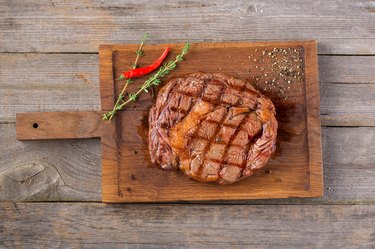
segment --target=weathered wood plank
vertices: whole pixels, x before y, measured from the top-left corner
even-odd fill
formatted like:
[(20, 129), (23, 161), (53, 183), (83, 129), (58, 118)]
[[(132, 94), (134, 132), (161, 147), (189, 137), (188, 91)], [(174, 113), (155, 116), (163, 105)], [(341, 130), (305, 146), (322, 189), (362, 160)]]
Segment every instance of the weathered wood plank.
[(319, 56), (319, 68), (321, 87), (320, 86), (321, 98), (321, 119), (322, 125), (329, 126), (375, 126), (375, 62), (375, 56)]
[[(0, 54), (0, 104), (0, 123), (15, 123), (15, 113), (19, 112), (95, 110), (100, 110), (100, 105), (98, 75), (98, 56), (83, 54)], [(319, 69), (321, 85), (321, 101), (322, 125), (335, 126), (375, 126), (375, 70), (375, 56), (319, 56)]]
[(321, 94), (321, 109), (320, 109), (322, 120), (322, 125), (327, 126), (375, 126), (375, 84), (342, 84), (322, 83), (320, 90)]
[(323, 128), (323, 160), (324, 168), (325, 196), (328, 199), (375, 199), (375, 127), (339, 128), (335, 127)]
[(39, 200), (40, 201), (99, 201), (101, 197), (101, 163), (100, 141), (97, 139), (73, 140), (52, 140), (39, 142), (35, 141), (21, 142), (16, 139), (15, 124), (0, 124), (0, 200), (33, 201)]
[(1, 40), (0, 52), (97, 52), (99, 43), (136, 43), (143, 32), (148, 31), (152, 33), (152, 42), (158, 43), (190, 41), (232, 41), (285, 40), (316, 39), (319, 43), (319, 53), (328, 54), (375, 54), (375, 28), (374, 6), (372, 2), (364, 1), (295, 1), (291, 0), (276, 2), (272, 0), (243, 1), (180, 1), (171, 3), (167, 1), (148, 1), (144, 0), (134, 2), (113, 0), (109, 1), (50, 1), (46, 0), (42, 1), (33, 0), (26, 3), (20, 0), (12, 1), (6, 1), (2, 0), (0, 14), (0, 36), (5, 38)]
[(371, 83), (375, 83), (375, 73), (374, 69), (375, 65), (375, 56), (336, 56), (322, 55), (318, 56), (319, 64), (319, 69), (320, 81), (326, 83), (362, 83), (366, 84)]
[(39, 112), (66, 110), (76, 111), (95, 110), (100, 110), (99, 83), (99, 74), (98, 55), (52, 54), (47, 55), (33, 54), (0, 54), (0, 122), (4, 119), (15, 118), (15, 113), (20, 112), (41, 111)]
[(1, 203), (0, 208), (0, 219), (5, 222), (0, 222), (0, 246), (20, 248), (79, 248), (84, 247), (103, 248), (209, 248), (273, 248), (277, 247), (290, 248), (375, 248), (374, 228), (375, 224), (375, 205), (330, 205), (324, 206), (316, 205), (308, 206), (284, 205), (280, 206), (270, 205), (215, 205), (120, 205), (57, 203), (52, 204), (42, 203), (35, 204), (29, 203)]
[[(27, 142), (16, 141), (15, 124), (0, 124), (0, 200), (29, 201), (101, 201), (101, 186), (100, 143), (98, 139)], [(253, 201), (244, 203), (375, 203), (375, 173), (374, 169), (375, 155), (375, 127), (343, 128), (326, 127), (322, 129), (325, 197), (318, 199), (302, 199), (259, 201)]]

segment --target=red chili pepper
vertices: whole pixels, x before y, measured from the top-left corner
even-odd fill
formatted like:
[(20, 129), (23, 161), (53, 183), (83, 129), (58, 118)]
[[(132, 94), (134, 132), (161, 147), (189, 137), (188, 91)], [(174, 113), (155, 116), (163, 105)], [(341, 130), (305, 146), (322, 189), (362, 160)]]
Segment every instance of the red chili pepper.
[(171, 48), (167, 47), (162, 54), (155, 62), (148, 66), (140, 68), (133, 69), (122, 73), (119, 78), (119, 80), (126, 78), (128, 79), (142, 76), (147, 74), (153, 71), (159, 67), (169, 53), (170, 49)]

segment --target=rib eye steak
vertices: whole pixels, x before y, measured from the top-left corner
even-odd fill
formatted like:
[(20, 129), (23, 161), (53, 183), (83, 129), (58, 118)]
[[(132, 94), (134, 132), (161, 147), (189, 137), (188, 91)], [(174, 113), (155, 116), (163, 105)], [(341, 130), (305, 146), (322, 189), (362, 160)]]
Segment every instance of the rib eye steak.
[(172, 79), (159, 92), (155, 105), (151, 108), (149, 116), (149, 149), (152, 163), (159, 164), (162, 169), (171, 170), (179, 170), (194, 180), (205, 182), (215, 182), (221, 184), (233, 183), (241, 179), (252, 175), (255, 170), (264, 166), (274, 152), (278, 125), (275, 116), (275, 108), (272, 102), (253, 87), (250, 83), (221, 74), (196, 73), (179, 78)]

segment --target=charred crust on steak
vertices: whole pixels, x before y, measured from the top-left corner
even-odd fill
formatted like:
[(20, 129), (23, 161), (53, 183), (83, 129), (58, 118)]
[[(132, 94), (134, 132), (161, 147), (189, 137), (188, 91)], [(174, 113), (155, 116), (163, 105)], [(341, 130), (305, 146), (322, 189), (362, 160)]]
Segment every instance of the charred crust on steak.
[(223, 74), (195, 73), (171, 80), (160, 90), (155, 103), (149, 114), (149, 150), (152, 163), (158, 165), (163, 169), (170, 170), (179, 170), (192, 179), (203, 182), (215, 182), (221, 184), (233, 183), (251, 175), (258, 169), (265, 165), (275, 150), (278, 123), (275, 117), (275, 108), (272, 102), (253, 87), (249, 82), (233, 78)]

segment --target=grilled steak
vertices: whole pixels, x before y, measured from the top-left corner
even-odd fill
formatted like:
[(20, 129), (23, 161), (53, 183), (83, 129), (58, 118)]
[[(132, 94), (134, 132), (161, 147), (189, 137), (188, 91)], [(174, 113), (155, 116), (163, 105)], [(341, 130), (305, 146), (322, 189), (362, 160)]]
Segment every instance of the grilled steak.
[(149, 116), (149, 149), (152, 162), (159, 165), (162, 169), (173, 170), (180, 170), (192, 179), (204, 182), (216, 182), (221, 184), (232, 183), (251, 175), (257, 169), (263, 167), (274, 152), (278, 125), (275, 116), (275, 109), (273, 103), (259, 92), (248, 82), (229, 77), (223, 74), (212, 74), (196, 73), (172, 80), (161, 89), (157, 98), (155, 105), (151, 108)]

